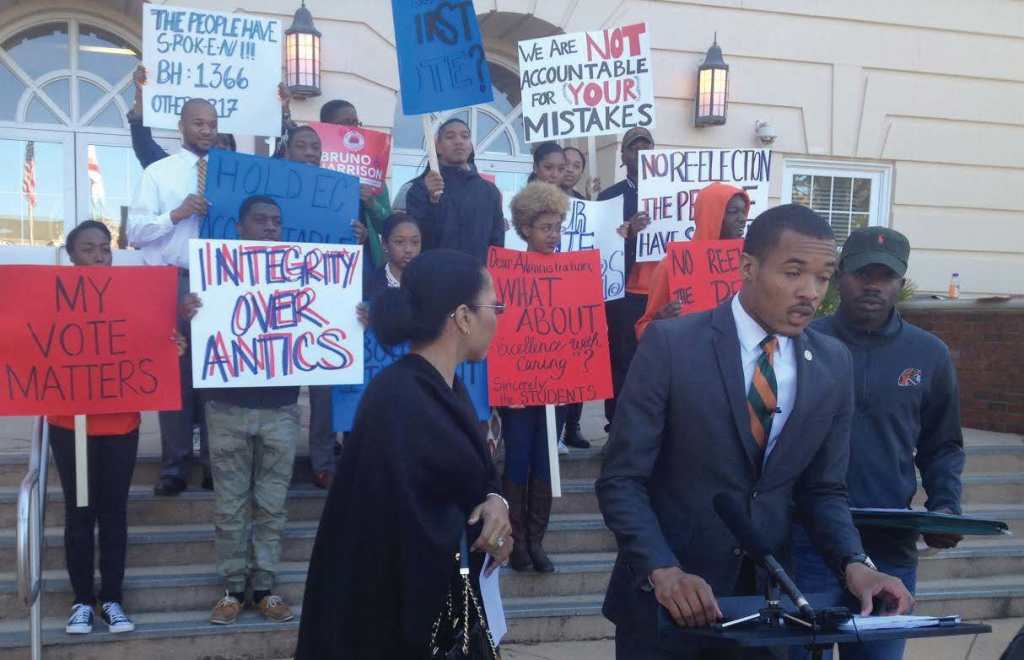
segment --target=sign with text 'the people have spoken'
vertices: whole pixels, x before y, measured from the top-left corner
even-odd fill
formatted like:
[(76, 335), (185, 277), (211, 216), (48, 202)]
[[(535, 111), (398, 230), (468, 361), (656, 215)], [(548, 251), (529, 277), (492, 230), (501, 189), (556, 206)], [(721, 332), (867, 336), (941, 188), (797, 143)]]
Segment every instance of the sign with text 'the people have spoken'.
[(645, 22), (596, 31), (557, 35), (518, 42), (518, 51), (525, 137), (528, 142), (623, 133), (633, 127), (655, 128), (655, 98), (650, 55), (650, 33)]
[(693, 218), (693, 204), (702, 189), (713, 182), (727, 183), (744, 189), (750, 198), (749, 218), (754, 218), (767, 208), (772, 158), (771, 149), (657, 149), (640, 152), (638, 168), (638, 210), (648, 212), (651, 222), (637, 237), (637, 251), (636, 258), (638, 262), (658, 261), (663, 258), (670, 242), (691, 240), (695, 229)]
[(217, 112), (220, 133), (271, 136), (281, 134), (281, 113), (277, 90), (281, 79), (281, 53), (283, 34), (280, 20), (252, 15), (156, 4), (143, 4), (143, 63), (146, 68), (147, 82), (143, 89), (144, 125), (155, 128), (176, 129), (183, 104), (191, 98), (206, 98)]
[(391, 0), (403, 112), (407, 115), (418, 115), (493, 101), (493, 89), (476, 13), (472, 0)]
[(171, 336), (176, 326), (177, 292), (177, 270), (169, 267), (127, 267), (0, 266), (0, 277), (5, 291), (0, 307), (0, 415), (78, 415), (179, 409), (181, 405), (178, 349)]
[(715, 308), (742, 288), (740, 265), (744, 241), (740, 239), (711, 241), (687, 241), (670, 243), (668, 251), (669, 287), (671, 300), (681, 303), (681, 315)]
[(499, 301), (507, 307), (498, 320), (498, 327), (488, 355), (488, 389), (491, 406), (562, 405), (612, 397), (612, 389), (609, 348), (601, 276), (601, 260), (597, 250), (548, 255), (491, 247), (487, 263)]
[(218, 388), (344, 384), (363, 382), (363, 329), (356, 316), (356, 306), (362, 299), (362, 248), (358, 246), (252, 241), (220, 241), (194, 239), (190, 241), (190, 288), (203, 302), (191, 325), (193, 383), (195, 388)]

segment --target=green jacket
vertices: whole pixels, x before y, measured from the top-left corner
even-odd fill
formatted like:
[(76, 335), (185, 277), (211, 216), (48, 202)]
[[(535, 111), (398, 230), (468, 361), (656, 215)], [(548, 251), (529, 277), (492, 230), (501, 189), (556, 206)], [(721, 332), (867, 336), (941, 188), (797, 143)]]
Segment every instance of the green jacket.
[(387, 186), (385, 183), (380, 193), (369, 200), (369, 202), (360, 206), (360, 221), (368, 228), (368, 234), (366, 246), (374, 267), (379, 268), (383, 266), (386, 261), (381, 240), (381, 231), (383, 227), (384, 220), (391, 215), (390, 194)]

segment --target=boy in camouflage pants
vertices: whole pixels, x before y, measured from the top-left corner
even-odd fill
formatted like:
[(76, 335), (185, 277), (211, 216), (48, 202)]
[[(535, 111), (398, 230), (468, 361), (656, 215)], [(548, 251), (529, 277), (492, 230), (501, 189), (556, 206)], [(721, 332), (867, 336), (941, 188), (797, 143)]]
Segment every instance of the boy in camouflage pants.
[[(299, 434), (298, 387), (252, 387), (205, 390), (205, 411), (209, 436), (210, 461), (215, 493), (215, 547), (218, 570), (225, 583), (225, 596), (217, 602), (209, 619), (211, 623), (224, 625), (236, 622), (244, 601), (247, 587), (252, 589), (252, 602), (264, 617), (275, 622), (290, 621), (294, 616), (282, 597), (272, 593), (280, 552), (280, 538), (287, 519), (286, 502)], [(269, 197), (255, 196), (245, 200), (239, 211), (237, 229), (242, 240), (279, 241), (281, 236), (281, 213), (277, 203)], [(196, 294), (190, 294), (184, 314), (190, 318), (198, 312), (201, 302)]]

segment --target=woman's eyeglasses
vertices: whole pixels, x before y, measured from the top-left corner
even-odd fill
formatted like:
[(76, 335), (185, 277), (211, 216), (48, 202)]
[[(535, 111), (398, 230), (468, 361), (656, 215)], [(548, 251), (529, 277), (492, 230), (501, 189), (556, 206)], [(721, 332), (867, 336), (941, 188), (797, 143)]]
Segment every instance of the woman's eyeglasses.
[(488, 304), (473, 304), (467, 306), (473, 309), (489, 308), (493, 310), (496, 315), (500, 315), (504, 312), (506, 308), (505, 304), (498, 303), (490, 305)]

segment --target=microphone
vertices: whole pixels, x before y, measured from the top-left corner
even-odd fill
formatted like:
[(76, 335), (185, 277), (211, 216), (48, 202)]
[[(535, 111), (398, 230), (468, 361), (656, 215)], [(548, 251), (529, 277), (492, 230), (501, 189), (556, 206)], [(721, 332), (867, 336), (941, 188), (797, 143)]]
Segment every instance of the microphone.
[(735, 537), (746, 554), (769, 573), (782, 590), (797, 606), (802, 615), (810, 622), (815, 622), (815, 611), (782, 567), (773, 556), (768, 545), (753, 524), (743, 505), (738, 498), (721, 491), (713, 499), (713, 508), (718, 515)]

